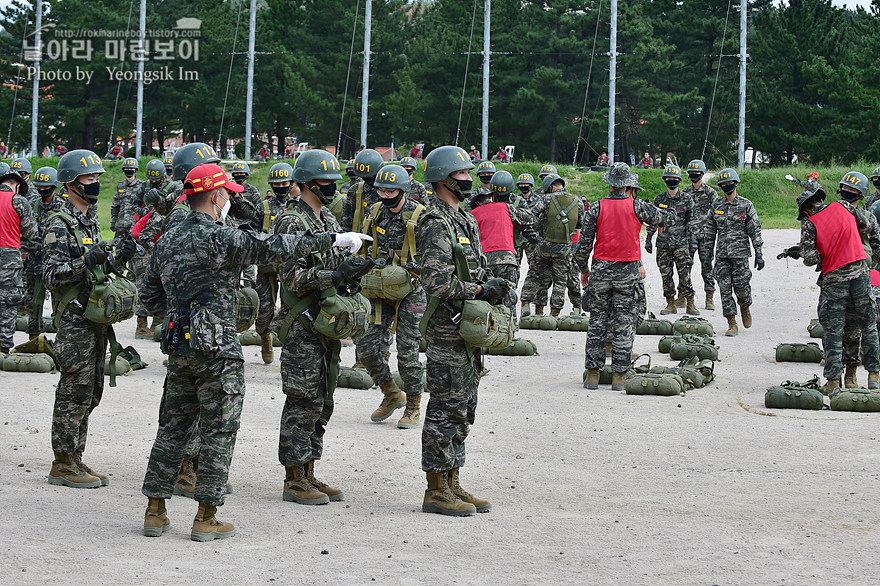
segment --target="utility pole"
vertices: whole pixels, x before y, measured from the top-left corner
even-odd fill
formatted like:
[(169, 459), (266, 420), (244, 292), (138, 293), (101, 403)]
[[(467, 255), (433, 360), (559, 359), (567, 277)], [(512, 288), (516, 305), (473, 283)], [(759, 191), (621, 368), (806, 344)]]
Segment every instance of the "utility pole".
[(608, 129), (608, 147), (609, 165), (615, 163), (615, 121), (616, 95), (616, 61), (617, 53), (616, 49), (617, 43), (617, 0), (611, 0), (610, 8), (611, 12), (610, 31), (610, 47), (609, 54), (610, 58), (609, 69), (609, 106)]
[(740, 5), (740, 69), (740, 79), (738, 147), (737, 151), (738, 157), (738, 169), (743, 169), (744, 165), (745, 145), (745, 123), (746, 101), (746, 80), (747, 56), (747, 0), (741, 0)]
[(32, 103), (31, 126), (31, 146), (30, 148), (31, 156), (38, 156), (37, 134), (38, 118), (39, 81), (40, 73), (40, 65), (42, 52), (41, 39), (41, 30), (42, 4), (42, 0), (35, 0), (35, 21), (36, 31), (35, 35), (36, 57), (34, 64), (33, 92)]
[(251, 156), (251, 149), (253, 98), (253, 89), (254, 67), (255, 43), (256, 5), (256, 0), (251, 0), (250, 4), (249, 21), (248, 67), (247, 72), (246, 107), (245, 134), (245, 145), (244, 160), (250, 160)]
[(367, 129), (369, 90), (370, 56), (372, 5), (372, 0), (366, 0), (365, 9), (364, 59), (363, 64), (363, 82), (361, 123), (360, 138), (360, 144), (365, 146), (367, 143)]
[(491, 9), (491, 0), (485, 0), (484, 5), (483, 64), (483, 86), (482, 109), (482, 142), (481, 147), (483, 160), (488, 160), (490, 156), (488, 149), (489, 102), (489, 85), (490, 63), (490, 31)]
[[(143, 118), (144, 59), (142, 55), (138, 62), (137, 108), (136, 111), (136, 136), (135, 155), (138, 159), (142, 154)], [(146, 0), (141, 0), (139, 14), (139, 49), (145, 52), (145, 31), (146, 9)], [(165, 147), (160, 145), (160, 149)], [(114, 140), (113, 136), (110, 140)]]

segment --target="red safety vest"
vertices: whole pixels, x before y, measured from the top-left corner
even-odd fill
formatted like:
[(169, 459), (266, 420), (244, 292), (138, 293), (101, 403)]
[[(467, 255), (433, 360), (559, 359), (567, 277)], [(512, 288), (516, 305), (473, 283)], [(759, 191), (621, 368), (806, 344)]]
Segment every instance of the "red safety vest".
[(482, 248), (483, 253), (498, 251), (506, 251), (515, 252), (513, 230), (513, 223), (511, 219), (507, 204), (503, 202), (494, 202), (479, 206), (471, 211), (478, 223)]
[(606, 198), (601, 200), (599, 216), (597, 220), (596, 241), (593, 255), (595, 259), (602, 260), (628, 262), (640, 260), (641, 256), (641, 250), (639, 236), (642, 224), (636, 215), (634, 209), (634, 200), (630, 198), (622, 199), (614, 199)]
[(854, 216), (839, 202), (833, 202), (820, 211), (809, 217), (809, 221), (815, 226), (817, 234), (817, 249), (822, 258), (822, 273), (826, 274), (838, 268), (867, 258)]
[(14, 196), (14, 192), (4, 191), (0, 191), (0, 248), (21, 248), (21, 218), (17, 211), (12, 207), (12, 200)]

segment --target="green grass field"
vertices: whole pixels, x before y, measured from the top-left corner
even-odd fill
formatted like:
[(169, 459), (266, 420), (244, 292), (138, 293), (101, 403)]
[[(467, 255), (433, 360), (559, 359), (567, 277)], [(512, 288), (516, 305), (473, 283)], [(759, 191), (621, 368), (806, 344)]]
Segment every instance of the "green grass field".
[[(739, 189), (740, 195), (749, 198), (755, 205), (764, 228), (798, 228), (796, 198), (802, 190), (799, 186), (785, 179), (785, 175), (789, 173), (800, 179), (805, 179), (806, 173), (815, 170), (820, 173), (820, 181), (829, 193), (829, 201), (837, 198), (836, 192), (839, 180), (850, 168), (838, 167), (810, 168), (804, 166), (761, 170), (743, 170), (740, 174), (742, 181)], [(571, 166), (557, 165), (560, 174), (567, 179), (569, 192), (586, 196), (589, 201), (599, 200), (607, 193), (607, 187), (601, 180), (602, 172), (580, 171)], [(110, 217), (110, 208), (116, 184), (124, 178), (121, 168), (121, 161), (103, 161), (107, 172), (102, 179), (102, 189), (99, 202), (99, 216), (104, 237), (109, 240), (113, 234), (109, 231)], [(662, 179), (662, 169), (638, 170), (641, 185), (645, 188), (644, 198), (651, 199), (665, 189)], [(251, 165), (252, 174), (250, 180), (263, 194), (268, 190), (267, 178), (272, 162)], [(522, 173), (531, 173), (535, 178), (543, 163), (533, 162), (517, 162), (498, 166), (498, 170), (507, 169), (515, 178)], [(58, 158), (31, 159), (35, 171), (42, 166), (57, 166)], [(874, 167), (865, 162), (853, 167), (869, 176)], [(150, 158), (142, 157), (138, 177), (143, 180), (145, 167)], [(416, 178), (422, 180), (422, 169), (416, 171)], [(708, 181), (714, 186), (714, 178)]]

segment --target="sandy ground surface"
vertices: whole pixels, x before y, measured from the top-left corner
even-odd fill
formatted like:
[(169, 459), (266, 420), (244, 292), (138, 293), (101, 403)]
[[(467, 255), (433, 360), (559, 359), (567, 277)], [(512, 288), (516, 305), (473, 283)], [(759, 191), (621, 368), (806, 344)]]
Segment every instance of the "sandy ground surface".
[[(420, 584), (646, 583), (655, 584), (799, 584), (880, 582), (877, 493), (880, 489), (880, 415), (811, 411), (769, 411), (762, 406), (765, 387), (787, 379), (803, 380), (820, 371), (819, 365), (775, 364), (774, 347), (781, 341), (809, 342), (806, 326), (816, 311), (815, 273), (798, 262), (775, 261), (775, 254), (797, 239), (797, 231), (765, 231), (767, 268), (753, 277), (755, 325), (735, 338), (719, 336), (720, 356), (715, 383), (675, 398), (631, 397), (605, 387), (589, 392), (582, 387), (584, 333), (522, 331), (539, 346), (540, 356), (520, 358), (489, 357), (462, 477), (466, 488), (493, 501), (492, 513), (454, 519), (420, 512), (425, 479), (420, 469), (420, 431), (396, 429), (398, 415), (379, 425), (368, 420), (380, 399), (379, 391), (338, 390), (319, 476), (346, 490), (345, 502), (311, 507), (281, 501), (283, 470), (277, 460), (278, 423), (283, 402), (278, 363), (263, 365), (257, 347), (245, 348), (247, 396), (230, 479), (235, 490), (219, 514), (239, 528), (234, 539), (201, 544), (188, 540), (196, 503), (178, 496), (167, 503), (173, 528), (160, 539), (140, 535), (146, 499), (139, 492), (155, 431), (163, 374), (158, 343), (139, 341), (136, 345), (151, 366), (120, 379), (92, 416), (86, 462), (112, 475), (111, 486), (88, 491), (52, 486), (45, 481), (51, 465), (50, 426), (56, 375), (0, 373), (0, 505), (6, 521), (0, 535), (0, 584), (42, 584), (58, 580), (111, 584), (358, 584), (365, 583)], [(647, 255), (649, 308), (656, 312), (664, 305), (654, 258)], [(634, 349), (652, 354), (655, 364), (674, 364), (656, 351), (657, 337), (637, 336)], [(123, 345), (133, 342), (134, 320), (117, 327)], [(721, 333), (725, 329), (720, 308), (704, 313)], [(354, 350), (345, 348), (342, 363), (351, 365)]]

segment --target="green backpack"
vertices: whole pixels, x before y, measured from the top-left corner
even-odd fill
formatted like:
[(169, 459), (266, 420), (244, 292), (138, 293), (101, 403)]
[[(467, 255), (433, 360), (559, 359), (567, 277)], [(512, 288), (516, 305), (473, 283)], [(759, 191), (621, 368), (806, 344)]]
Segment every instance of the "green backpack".
[(571, 243), (571, 239), (578, 227), (578, 201), (577, 197), (564, 191), (558, 191), (551, 194), (549, 198), (547, 221), (544, 238), (547, 242), (560, 244)]
[(320, 299), (320, 310), (314, 321), (313, 327), (317, 333), (331, 340), (341, 340), (347, 338), (355, 339), (363, 336), (366, 331), (371, 308), (369, 300), (359, 293), (348, 295), (337, 295), (335, 288), (322, 292)]
[(673, 332), (677, 332), (683, 334), (691, 334), (711, 337), (715, 335), (714, 329), (711, 323), (707, 320), (703, 318), (687, 316), (683, 316), (676, 321), (673, 325)]
[(502, 305), (493, 305), (485, 301), (468, 299), (463, 302), (460, 325), (460, 333), (465, 342), (473, 347), (482, 348), (505, 349), (512, 344), (515, 331), (515, 325), (510, 309)]
[(776, 349), (776, 362), (791, 362), (820, 363), (823, 358), (823, 352), (817, 343), (812, 342), (807, 344), (795, 343), (788, 343), (780, 344)]
[(673, 334), (673, 324), (671, 321), (663, 319), (658, 319), (655, 314), (648, 312), (648, 318), (643, 320), (636, 329), (636, 334), (641, 335), (659, 335), (664, 336)]
[(682, 360), (678, 365), (678, 367), (693, 369), (699, 371), (703, 378), (704, 385), (714, 381), (714, 361), (710, 359), (699, 359), (697, 356)]
[(540, 316), (536, 315), (531, 315), (527, 316), (521, 317), (519, 325), (520, 329), (547, 330), (556, 330), (558, 327), (558, 321), (556, 317), (547, 315)]
[(44, 353), (24, 353), (16, 352), (3, 356), (1, 365), (3, 371), (12, 372), (55, 373), (56, 366), (51, 356)]
[(673, 341), (669, 351), (670, 358), (674, 360), (688, 359), (693, 357), (697, 357), (701, 360), (718, 360), (718, 348), (714, 344), (714, 340), (709, 337), (702, 337), (690, 334), (684, 334), (681, 341)]
[(801, 383), (794, 381), (784, 381), (779, 385), (768, 388), (765, 394), (765, 408), (787, 409), (820, 410), (824, 408), (824, 397), (820, 389), (820, 382), (818, 376), (814, 376), (811, 380)]
[(337, 382), (337, 387), (357, 389), (369, 389), (375, 384), (367, 371), (363, 369), (357, 369), (349, 367), (340, 367)]
[(125, 360), (129, 365), (132, 370), (139, 370), (147, 367), (148, 365), (141, 357), (133, 346), (128, 346), (119, 352), (119, 357)]
[(811, 319), (810, 323), (807, 328), (811, 338), (824, 338), (824, 329), (818, 319)]
[(706, 384), (700, 371), (692, 368), (682, 367), (658, 366), (653, 367), (650, 372), (656, 374), (676, 374), (678, 375), (693, 388), (702, 388)]
[(628, 379), (625, 384), (625, 391), (627, 395), (644, 395), (673, 396), (683, 394), (687, 389), (687, 384), (682, 377), (677, 374), (659, 374), (650, 372), (643, 374), (639, 374)]
[(832, 394), (830, 400), (830, 409), (836, 411), (871, 412), (880, 412), (880, 391), (872, 390), (861, 388), (848, 388), (846, 389), (839, 389)]
[(589, 316), (576, 310), (570, 314), (557, 319), (557, 330), (562, 331), (588, 331), (589, 327)]
[(513, 356), (532, 356), (538, 354), (535, 343), (529, 340), (523, 339), (514, 339), (512, 345), (505, 348), (490, 348), (486, 350), (486, 354), (492, 355)]

